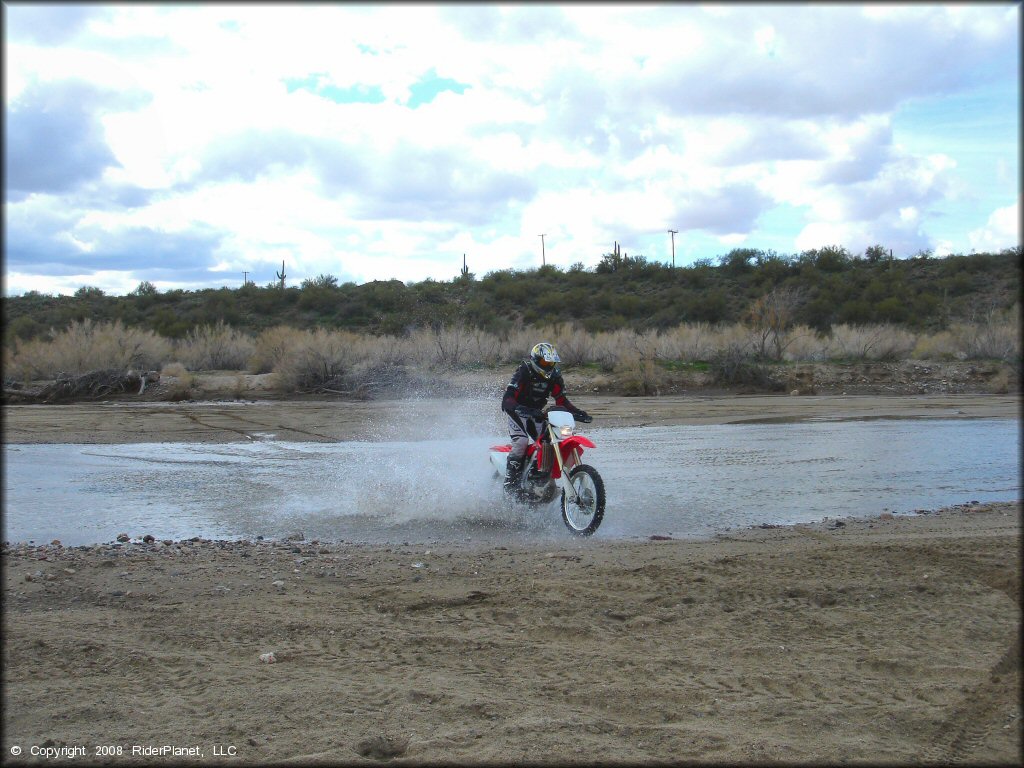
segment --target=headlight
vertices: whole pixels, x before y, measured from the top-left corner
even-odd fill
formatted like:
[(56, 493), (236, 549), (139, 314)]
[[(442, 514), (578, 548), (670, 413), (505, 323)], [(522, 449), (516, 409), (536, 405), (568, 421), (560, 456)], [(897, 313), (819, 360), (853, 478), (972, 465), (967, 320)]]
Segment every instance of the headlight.
[(574, 431), (573, 427), (569, 426), (563, 426), (559, 428), (559, 434), (561, 438), (571, 437)]

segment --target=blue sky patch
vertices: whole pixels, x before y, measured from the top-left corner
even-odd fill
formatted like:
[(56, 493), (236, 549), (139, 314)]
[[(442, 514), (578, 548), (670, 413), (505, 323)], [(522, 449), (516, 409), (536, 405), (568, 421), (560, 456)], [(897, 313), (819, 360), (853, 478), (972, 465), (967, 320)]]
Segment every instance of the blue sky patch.
[(438, 77), (435, 70), (431, 69), (424, 77), (410, 87), (410, 98), (406, 105), (413, 109), (432, 101), (442, 92), (453, 92), (460, 95), (468, 88), (468, 84), (461, 83), (453, 79)]
[(353, 103), (382, 103), (386, 99), (379, 85), (369, 85), (358, 83), (352, 86), (343, 88), (328, 82), (325, 75), (321, 73), (315, 73), (306, 77), (300, 78), (288, 78), (284, 80), (288, 93), (304, 90), (335, 102), (344, 104)]

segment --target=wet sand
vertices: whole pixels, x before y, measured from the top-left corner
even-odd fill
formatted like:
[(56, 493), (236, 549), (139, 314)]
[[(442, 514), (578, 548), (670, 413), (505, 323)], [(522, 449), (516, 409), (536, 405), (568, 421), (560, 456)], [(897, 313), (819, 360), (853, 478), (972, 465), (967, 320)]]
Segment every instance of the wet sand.
[[(1020, 644), (1020, 503), (960, 506), (917, 517), (892, 516), (730, 532), (710, 540), (567, 541), (558, 545), (389, 547), (303, 541), (260, 542), (158, 541), (84, 547), (20, 546), (3, 550), (3, 755), (9, 764), (15, 746), (33, 764), (82, 746), (84, 764), (275, 763), (667, 763), (1019, 763), (1021, 759)], [(7, 442), (228, 441), (273, 431), (281, 439), (350, 439), (362, 435), (387, 403), (277, 402), (256, 404), (96, 405), (4, 408)], [(932, 396), (920, 397), (578, 398), (605, 426), (814, 418), (895, 417), (918, 418), (1019, 417), (1016, 396)], [(202, 753), (153, 754), (163, 746)], [(114, 747), (113, 756), (96, 756), (99, 746)], [(31, 747), (58, 751), (34, 758)]]

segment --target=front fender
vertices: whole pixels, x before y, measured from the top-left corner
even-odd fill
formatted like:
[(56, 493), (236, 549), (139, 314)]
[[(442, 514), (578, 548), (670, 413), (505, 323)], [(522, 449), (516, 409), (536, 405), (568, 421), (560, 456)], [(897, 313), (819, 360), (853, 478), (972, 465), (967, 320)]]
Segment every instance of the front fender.
[[(596, 448), (595, 444), (587, 438), (579, 435), (574, 435), (564, 439), (558, 443), (563, 464), (572, 456), (574, 450), (578, 451), (578, 456), (582, 458), (583, 448)], [(562, 474), (556, 464), (552, 469), (552, 477), (559, 478)]]
[(596, 448), (596, 446), (592, 441), (585, 437), (580, 435), (573, 435), (560, 441), (559, 445), (563, 447), (563, 456), (567, 455), (572, 449), (577, 447)]

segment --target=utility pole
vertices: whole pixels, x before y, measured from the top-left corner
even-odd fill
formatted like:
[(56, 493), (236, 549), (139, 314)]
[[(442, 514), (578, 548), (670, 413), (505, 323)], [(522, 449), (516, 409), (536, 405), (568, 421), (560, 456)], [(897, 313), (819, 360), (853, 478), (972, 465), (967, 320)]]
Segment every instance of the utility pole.
[(675, 269), (675, 260), (674, 239), (674, 235), (678, 232), (675, 230), (671, 230), (671, 229), (667, 231), (670, 233), (672, 244), (672, 268)]
[(546, 265), (545, 243), (544, 239), (546, 234), (540, 234), (539, 236), (542, 241), (542, 266)]
[(250, 273), (247, 271), (243, 271), (243, 286), (247, 285), (248, 281), (247, 276)]

